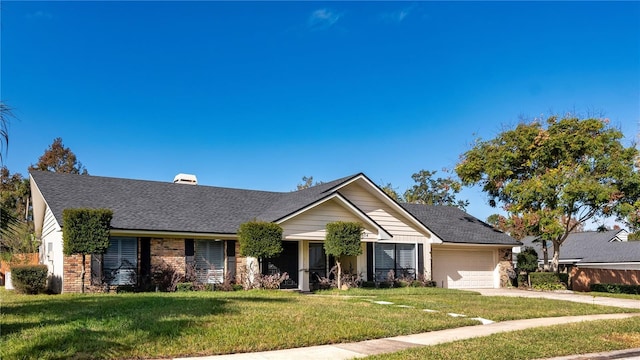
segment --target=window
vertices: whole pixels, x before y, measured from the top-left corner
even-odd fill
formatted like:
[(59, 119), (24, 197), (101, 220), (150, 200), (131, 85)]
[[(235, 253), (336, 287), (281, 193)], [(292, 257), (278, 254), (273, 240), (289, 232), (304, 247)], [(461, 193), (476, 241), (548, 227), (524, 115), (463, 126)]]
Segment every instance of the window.
[(414, 244), (383, 244), (377, 243), (374, 245), (375, 253), (375, 279), (378, 281), (384, 281), (388, 279), (392, 269), (395, 278), (410, 278), (415, 279), (416, 273), (416, 256)]
[(222, 283), (224, 280), (224, 241), (202, 240), (196, 240), (194, 244), (195, 271), (197, 280), (203, 283)]
[(110, 285), (131, 285), (136, 284), (137, 260), (138, 251), (137, 238), (114, 237), (110, 239), (110, 244), (104, 255), (92, 255), (92, 283), (95, 280), (101, 280)]

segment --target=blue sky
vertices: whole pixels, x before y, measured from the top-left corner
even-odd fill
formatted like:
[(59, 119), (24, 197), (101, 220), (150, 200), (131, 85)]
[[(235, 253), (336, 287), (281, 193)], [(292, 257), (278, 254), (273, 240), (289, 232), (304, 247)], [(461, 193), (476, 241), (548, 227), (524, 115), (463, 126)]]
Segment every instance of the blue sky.
[[(5, 164), (13, 172), (25, 173), (57, 136), (62, 138), (92, 175), (171, 181), (176, 173), (196, 173), (200, 184), (279, 191), (292, 191), (305, 175), (326, 181), (363, 171), (378, 184), (391, 183), (401, 191), (412, 185), (411, 175), (421, 169), (451, 169), (477, 135), (487, 139), (519, 121), (556, 113), (602, 114), (623, 131), (628, 146), (640, 131), (640, 2), (231, 2), (2, 2), (1, 7), (1, 99), (13, 108), (18, 119), (10, 123), (10, 145)], [(472, 202), (467, 211), (483, 220), (496, 210), (487, 207), (485, 195), (470, 188), (461, 195)]]

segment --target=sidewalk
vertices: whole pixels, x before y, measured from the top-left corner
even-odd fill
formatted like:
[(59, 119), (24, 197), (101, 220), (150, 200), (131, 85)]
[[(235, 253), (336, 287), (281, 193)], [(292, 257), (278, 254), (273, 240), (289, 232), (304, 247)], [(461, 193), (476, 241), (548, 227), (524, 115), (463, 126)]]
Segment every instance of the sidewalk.
[(501, 288), (499, 289), (477, 289), (469, 290), (481, 293), (484, 296), (500, 296), (517, 297), (540, 298), (568, 301), (591, 304), (617, 307), (633, 309), (640, 309), (640, 300), (615, 298), (611, 297), (593, 296), (588, 293), (558, 292), (538, 291), (514, 289)]
[[(350, 343), (314, 346), (309, 347), (261, 352), (187, 358), (181, 359), (200, 360), (247, 360), (251, 359), (262, 360), (296, 360), (300, 359), (317, 360), (334, 360), (360, 358), (371, 355), (395, 352), (413, 347), (433, 345), (460, 340), (486, 336), (498, 333), (516, 331), (536, 327), (549, 326), (586, 321), (618, 319), (640, 316), (640, 312), (635, 314), (606, 314), (518, 320), (499, 322), (486, 325), (477, 325), (431, 332)], [(587, 359), (583, 357), (575, 356), (562, 359)], [(626, 357), (616, 357), (616, 359), (623, 359)], [(606, 357), (602, 359), (610, 359)]]

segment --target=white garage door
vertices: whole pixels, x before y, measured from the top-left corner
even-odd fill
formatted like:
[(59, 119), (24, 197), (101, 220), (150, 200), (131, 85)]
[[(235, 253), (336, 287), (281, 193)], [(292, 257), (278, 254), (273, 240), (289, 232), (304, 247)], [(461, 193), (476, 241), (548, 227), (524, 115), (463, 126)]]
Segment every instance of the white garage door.
[(494, 272), (496, 265), (494, 261), (494, 251), (471, 251), (449, 250), (434, 250), (432, 254), (433, 271), (432, 276), (438, 287), (465, 289), (463, 288), (494, 288)]

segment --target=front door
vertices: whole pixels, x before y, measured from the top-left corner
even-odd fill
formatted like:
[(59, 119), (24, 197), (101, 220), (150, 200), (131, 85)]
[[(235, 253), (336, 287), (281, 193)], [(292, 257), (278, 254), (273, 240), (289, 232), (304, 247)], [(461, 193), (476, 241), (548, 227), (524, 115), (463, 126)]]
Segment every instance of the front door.
[(271, 275), (287, 273), (288, 277), (281, 283), (280, 288), (285, 289), (294, 289), (298, 288), (298, 242), (292, 241), (283, 241), (282, 245), (283, 250), (279, 256), (275, 258), (265, 259), (263, 265), (263, 275)]

